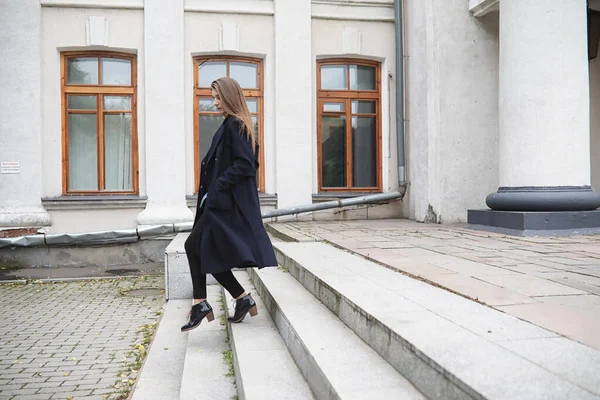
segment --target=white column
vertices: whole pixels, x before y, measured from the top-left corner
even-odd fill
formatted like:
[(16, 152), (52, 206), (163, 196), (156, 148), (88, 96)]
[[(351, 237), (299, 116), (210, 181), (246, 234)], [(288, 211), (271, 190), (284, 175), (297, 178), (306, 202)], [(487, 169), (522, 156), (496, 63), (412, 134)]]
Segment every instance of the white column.
[(41, 13), (39, 0), (22, 0), (20, 1), (5, 1), (0, 4), (0, 69), (0, 162), (14, 162), (11, 174), (6, 166), (0, 175), (0, 227), (37, 227), (50, 225), (51, 221), (50, 217), (41, 204), (42, 186), (41, 94)]
[(499, 138), (500, 187), (528, 187), (589, 186), (590, 182), (589, 80), (587, 48), (587, 0), (501, 0), (500, 6)]
[(184, 0), (145, 0), (144, 18), (145, 28), (144, 42), (145, 50), (144, 64), (145, 72), (145, 105), (146, 181), (148, 203), (146, 209), (138, 215), (138, 222), (143, 225), (193, 221), (192, 212), (187, 208), (185, 198), (185, 157), (184, 68)]
[(312, 96), (313, 91), (311, 41), (311, 0), (274, 0), (275, 17), (275, 97), (276, 173), (278, 208), (312, 203), (312, 190), (313, 170), (312, 159), (313, 111)]

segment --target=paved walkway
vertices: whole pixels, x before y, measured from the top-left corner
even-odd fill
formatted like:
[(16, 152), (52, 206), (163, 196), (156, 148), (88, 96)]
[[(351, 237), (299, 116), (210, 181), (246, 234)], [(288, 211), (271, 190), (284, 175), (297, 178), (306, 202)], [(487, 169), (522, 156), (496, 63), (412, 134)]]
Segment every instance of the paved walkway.
[(369, 220), (365, 221), (276, 223), (270, 225), (281, 233), (300, 241), (322, 240), (394, 269), (455, 292), (600, 350), (600, 236), (544, 237), (516, 237), (466, 229), (457, 225), (427, 225), (405, 220)]
[(39, 399), (120, 399), (135, 380), (137, 372), (135, 361), (145, 349), (141, 347), (145, 332), (150, 332), (158, 320), (164, 301), (164, 276), (120, 279), (101, 279), (61, 283), (0, 284), (0, 393), (0, 399), (16, 399), (20, 400)]

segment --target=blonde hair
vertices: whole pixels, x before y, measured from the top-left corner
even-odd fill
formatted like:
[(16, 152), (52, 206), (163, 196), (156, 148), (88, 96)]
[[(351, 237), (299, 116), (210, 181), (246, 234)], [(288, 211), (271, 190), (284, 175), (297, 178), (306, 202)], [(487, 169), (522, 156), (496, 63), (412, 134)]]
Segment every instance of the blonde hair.
[(247, 136), (252, 145), (253, 153), (255, 149), (256, 134), (254, 130), (254, 125), (241, 88), (238, 82), (234, 79), (227, 77), (223, 77), (216, 80), (211, 83), (211, 88), (216, 91), (222, 104), (223, 110), (226, 114), (236, 117), (241, 121)]

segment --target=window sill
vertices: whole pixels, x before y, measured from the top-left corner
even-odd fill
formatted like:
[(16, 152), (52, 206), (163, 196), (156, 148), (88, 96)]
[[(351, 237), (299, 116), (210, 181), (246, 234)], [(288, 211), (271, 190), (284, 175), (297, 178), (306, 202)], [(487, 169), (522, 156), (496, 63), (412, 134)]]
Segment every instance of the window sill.
[(147, 197), (143, 197), (136, 195), (63, 195), (63, 196), (51, 198), (42, 198), (42, 204), (46, 210), (77, 210), (106, 209), (145, 208), (147, 201)]
[[(261, 207), (277, 207), (277, 194), (270, 194), (259, 192), (259, 199)], [(187, 206), (192, 208), (196, 207), (197, 203), (197, 194), (193, 194), (195, 195), (190, 195), (186, 196)]]

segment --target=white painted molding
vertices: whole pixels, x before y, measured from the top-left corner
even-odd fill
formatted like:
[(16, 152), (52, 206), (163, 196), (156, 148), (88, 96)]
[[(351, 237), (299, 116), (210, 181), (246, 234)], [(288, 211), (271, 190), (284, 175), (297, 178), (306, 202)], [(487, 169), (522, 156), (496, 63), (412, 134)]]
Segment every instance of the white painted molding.
[(350, 27), (345, 27), (342, 34), (343, 36), (343, 54), (362, 54), (362, 34), (358, 29)]
[(312, 4), (324, 4), (344, 6), (348, 6), (353, 7), (353, 6), (364, 7), (394, 7), (394, 0), (312, 0)]
[(265, 15), (274, 15), (274, 5), (272, 0), (247, 0), (243, 1), (237, 0), (185, 0), (184, 6), (184, 10), (190, 12), (216, 13), (231, 14)]
[(232, 51), (237, 52), (239, 49), (239, 32), (238, 27), (236, 23), (231, 21), (226, 21), (221, 24), (219, 31), (219, 51)]
[(393, 7), (379, 5), (375, 6), (371, 4), (367, 6), (356, 3), (351, 5), (346, 3), (339, 5), (321, 0), (319, 3), (312, 2), (312, 19), (340, 20), (365, 21), (388, 22), (394, 22), (395, 19)]
[(86, 32), (87, 46), (108, 46), (109, 22), (105, 17), (99, 16), (89, 16), (86, 22)]
[(499, 0), (469, 0), (469, 8), (475, 17), (481, 17), (491, 12), (499, 10)]
[(144, 9), (144, 0), (40, 0), (41, 7), (55, 7), (76, 8), (80, 8), (123, 9)]

